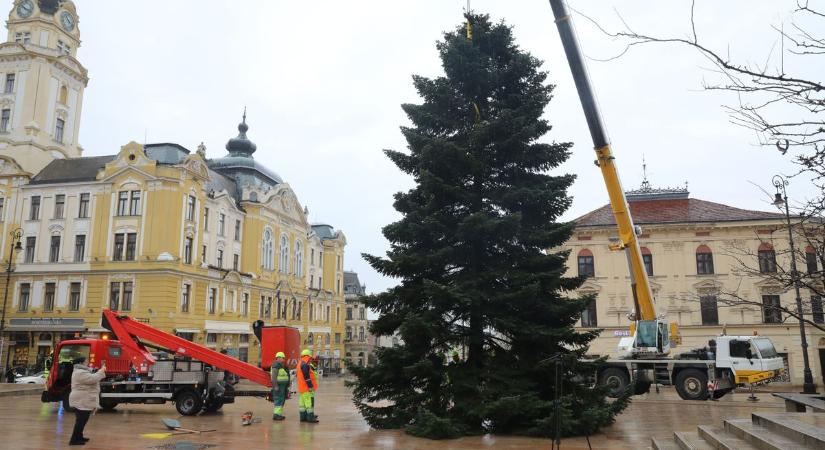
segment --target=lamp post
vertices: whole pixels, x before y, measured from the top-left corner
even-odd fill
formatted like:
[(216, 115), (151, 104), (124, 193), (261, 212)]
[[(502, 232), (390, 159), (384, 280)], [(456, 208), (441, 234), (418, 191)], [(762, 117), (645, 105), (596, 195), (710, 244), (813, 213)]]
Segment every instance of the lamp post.
[(789, 182), (780, 175), (776, 175), (772, 178), (772, 182), (776, 189), (775, 199), (773, 204), (780, 208), (784, 205), (785, 214), (788, 228), (790, 250), (791, 252), (791, 275), (795, 291), (797, 312), (799, 316), (799, 324), (804, 367), (803, 394), (815, 394), (816, 392), (808, 357), (808, 345), (805, 330), (805, 324), (803, 318), (802, 302), (800, 292), (800, 286), (799, 275), (796, 264), (795, 248), (789, 208), (789, 204), (786, 189)]
[(12, 270), (12, 264), (15, 251), (22, 250), (21, 241), (23, 230), (18, 228), (9, 233), (12, 238), (6, 273), (6, 283), (4, 293), (2, 316), (0, 316), (0, 361), (3, 361), (2, 354), (5, 349), (7, 351), (5, 367), (9, 365), (8, 364), (10, 350), (6, 349), (5, 326), (5, 320), (7, 308), (7, 301), (10, 282), (10, 277)]

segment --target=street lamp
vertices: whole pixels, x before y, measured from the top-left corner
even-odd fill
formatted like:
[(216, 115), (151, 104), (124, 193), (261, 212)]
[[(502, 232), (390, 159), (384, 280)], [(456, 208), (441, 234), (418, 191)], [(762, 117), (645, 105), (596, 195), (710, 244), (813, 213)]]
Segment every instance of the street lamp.
[(18, 228), (10, 232), (10, 236), (12, 237), (11, 245), (6, 273), (6, 284), (4, 294), (2, 315), (0, 318), (0, 361), (2, 361), (2, 353), (4, 349), (8, 351), (6, 358), (6, 363), (4, 367), (8, 365), (8, 354), (10, 351), (6, 349), (5, 328), (5, 321), (7, 306), (7, 300), (10, 283), (10, 277), (12, 270), (12, 263), (15, 251), (18, 251), (22, 249), (21, 241), (23, 230)]
[(803, 394), (816, 394), (816, 391), (809, 362), (808, 353), (808, 346), (803, 318), (802, 302), (800, 292), (800, 287), (799, 274), (797, 270), (795, 252), (788, 199), (786, 189), (789, 183), (786, 179), (779, 175), (775, 175), (771, 180), (776, 189), (775, 199), (773, 204), (781, 209), (784, 204), (785, 215), (788, 227), (789, 240), (791, 255), (791, 275), (795, 291), (796, 299), (797, 312), (799, 316), (799, 324), (804, 367)]

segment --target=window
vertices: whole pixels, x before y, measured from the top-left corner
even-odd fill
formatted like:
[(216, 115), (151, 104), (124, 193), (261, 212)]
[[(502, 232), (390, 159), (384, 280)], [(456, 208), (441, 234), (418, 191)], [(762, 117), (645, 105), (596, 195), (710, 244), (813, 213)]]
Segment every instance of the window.
[(201, 259), (202, 263), (206, 263), (207, 259), (207, 247), (205, 244), (202, 246), (202, 250)]
[(358, 339), (360, 342), (364, 342), (365, 340), (365, 330), (363, 326), (362, 326), (360, 327), (359, 328), (359, 334)]
[(141, 193), (140, 191), (131, 191), (130, 206), (130, 215), (135, 216), (140, 215), (141, 209), (140, 201)]
[(706, 295), (700, 297), (700, 306), (702, 322), (702, 325), (719, 325), (718, 316), (718, 310), (717, 297), (714, 295)]
[(43, 310), (45, 312), (51, 312), (54, 310), (55, 290), (55, 283), (45, 283)]
[(775, 252), (772, 246), (766, 243), (762, 243), (759, 247), (758, 252), (759, 269), (761, 273), (776, 273), (777, 269), (776, 258)]
[(29, 220), (39, 220), (40, 200), (40, 196), (32, 196), (31, 198), (30, 209)]
[(217, 334), (215, 333), (207, 333), (206, 340), (207, 344), (210, 345), (216, 345), (217, 341)]
[(315, 250), (313, 247), (311, 250), (311, 266), (314, 266), (315, 264)]
[(748, 350), (752, 348), (748, 341), (735, 340), (731, 340), (729, 344), (729, 353), (731, 357), (738, 358), (747, 358), (748, 354)]
[(216, 305), (217, 289), (215, 288), (211, 288), (208, 290), (207, 309), (208, 314), (215, 314), (216, 309)]
[(814, 274), (818, 272), (817, 256), (815, 251), (812, 246), (808, 246), (805, 251), (805, 257), (807, 273), (810, 274)]
[(116, 311), (119, 309), (120, 287), (120, 282), (112, 282), (110, 285), (110, 292), (109, 309)]
[(89, 218), (89, 209), (90, 193), (81, 193), (80, 196), (79, 201), (78, 218)]
[(314, 276), (312, 273), (310, 276), (310, 281), (309, 286), (310, 288), (314, 288)]
[(340, 323), (340, 307), (336, 307), (336, 324)]
[(341, 340), (341, 334), (339, 333), (335, 333), (335, 344), (340, 344)]
[(582, 327), (597, 327), (597, 308), (596, 301), (597, 300), (593, 299), (582, 312), (581, 319)]
[(123, 288), (122, 300), (121, 311), (131, 311), (132, 307), (132, 294), (133, 282), (122, 282)]
[(187, 313), (189, 311), (191, 295), (191, 284), (184, 284), (182, 289), (181, 304), (181, 312)]
[(85, 235), (76, 235), (75, 243), (74, 258), (74, 262), (81, 262), (84, 260), (85, 252)]
[(224, 236), (225, 234), (225, 214), (221, 213), (219, 215), (219, 222), (218, 226), (219, 226), (218, 232), (219, 236)]
[(264, 307), (265, 297), (263, 296), (260, 297), (259, 306), (259, 318), (264, 318)]
[(5, 204), (4, 200), (6, 200), (2, 197), (0, 197), (0, 221), (1, 223), (4, 219), (4, 208)]
[(235, 271), (239, 271), (239, 256), (238, 254), (234, 254), (233, 257), (233, 270)]
[(234, 240), (236, 241), (240, 241), (241, 225), (241, 221), (236, 219), (235, 223), (234, 236)]
[(223, 268), (223, 255), (224, 251), (222, 249), (218, 249), (217, 252), (217, 266), (221, 268)]
[(60, 244), (60, 240), (61, 240), (60, 236), (51, 236), (50, 247), (49, 258), (49, 262), (58, 262), (59, 256)]
[(31, 285), (28, 283), (20, 283), (20, 292), (18, 304), (18, 311), (24, 312), (28, 311), (30, 300), (30, 295)]
[(360, 308), (359, 311), (359, 319), (361, 320), (365, 320), (365, 308)]
[(353, 313), (352, 308), (347, 308), (346, 311), (346, 320), (353, 320)]
[(274, 270), (274, 259), (272, 237), (272, 232), (267, 228), (264, 232), (262, 245), (263, 259), (262, 264), (264, 269), (269, 270)]
[(2, 113), (0, 115), (0, 133), (5, 133), (9, 132), (10, 116), (10, 109), (2, 109)]
[(29, 32), (18, 32), (16, 33), (15, 34), (15, 42), (18, 43), (25, 44), (29, 44), (31, 41), (31, 33)]
[[(113, 261), (134, 261), (136, 256), (136, 233), (115, 233)], [(125, 244), (125, 259), (124, 256), (124, 242)]]
[(209, 208), (205, 206), (204, 210), (204, 214), (203, 221), (204, 231), (209, 231)]
[(276, 295), (277, 300), (276, 305), (276, 319), (287, 318), (285, 317), (286, 315), (284, 310), (282, 307), (282, 301), (280, 297), (280, 293), (279, 291)]
[(179, 332), (179, 331), (175, 333), (175, 335), (191, 342), (194, 340), (194, 333), (188, 332)]
[(581, 277), (595, 277), (594, 259), (593, 255), (591, 251), (587, 249), (584, 249), (579, 252), (578, 257), (578, 275)]
[(330, 322), (330, 317), (331, 319), (330, 312), (330, 306), (326, 306), (326, 311), (325, 318), (326, 322)]
[(714, 274), (713, 257), (711, 249), (708, 246), (702, 245), (697, 248), (696, 253), (696, 258), (697, 274), (702, 275)]
[(346, 333), (345, 341), (351, 341), (352, 339), (352, 328), (348, 326), (345, 328)]
[(60, 219), (64, 218), (65, 196), (64, 194), (59, 194), (55, 196), (54, 219)]
[(196, 200), (194, 196), (189, 195), (187, 201), (186, 220), (193, 221), (195, 212)]
[(24, 261), (27, 263), (33, 263), (34, 261), (35, 251), (36, 237), (26, 237), (25, 253), (25, 257)]
[(184, 264), (190, 264), (192, 263), (193, 239), (193, 238), (187, 236), (184, 240)]
[(266, 318), (270, 318), (271, 316), (272, 302), (272, 298), (271, 297), (267, 297), (265, 301), (264, 308), (264, 317)]
[(136, 254), (136, 233), (128, 233), (126, 243), (126, 251), (125, 260), (130, 261), (134, 261)]
[(4, 93), (9, 94), (9, 93), (13, 93), (14, 89), (15, 79), (15, 74), (13, 73), (6, 74)]
[(61, 40), (58, 40), (57, 48), (59, 52), (59, 53), (68, 55), (70, 52), (70, 46), (69, 46)]
[(55, 127), (54, 140), (59, 143), (63, 142), (65, 122), (63, 118), (57, 118)]
[(128, 209), (127, 210), (128, 202), (128, 191), (118, 191), (117, 216), (123, 216), (127, 215)]
[(246, 316), (248, 315), (249, 307), (249, 293), (244, 293), (242, 298), (241, 310), (241, 314), (242, 316)]
[(763, 323), (782, 323), (782, 316), (780, 308), (780, 299), (779, 295), (762, 295), (763, 311)]
[(300, 241), (296, 241), (295, 260), (295, 267), (294, 269), (296, 277), (302, 277), (303, 260), (302, 245)]
[(279, 271), (282, 273), (288, 273), (289, 257), (289, 243), (288, 239), (286, 235), (282, 235), (280, 243), (280, 254)]
[(81, 283), (77, 282), (70, 283), (70, 292), (69, 311), (79, 311), (80, 307), (81, 299)]
[(114, 245), (113, 261), (121, 261), (123, 256), (124, 242), (125, 236), (122, 232), (117, 234), (115, 234)]
[(823, 304), (821, 296), (817, 295), (813, 295), (811, 298), (811, 309), (814, 323), (825, 323), (825, 314), (823, 310)]
[(648, 276), (653, 276), (653, 260), (652, 255), (650, 251), (647, 247), (641, 247), (641, 251), (643, 262), (646, 272)]

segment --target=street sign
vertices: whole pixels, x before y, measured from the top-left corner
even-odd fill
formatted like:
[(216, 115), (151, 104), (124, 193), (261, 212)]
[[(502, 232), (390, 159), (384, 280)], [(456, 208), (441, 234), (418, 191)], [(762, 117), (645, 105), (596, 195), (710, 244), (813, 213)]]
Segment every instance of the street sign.
[(630, 336), (630, 331), (628, 330), (614, 330), (613, 335), (615, 337), (625, 337)]

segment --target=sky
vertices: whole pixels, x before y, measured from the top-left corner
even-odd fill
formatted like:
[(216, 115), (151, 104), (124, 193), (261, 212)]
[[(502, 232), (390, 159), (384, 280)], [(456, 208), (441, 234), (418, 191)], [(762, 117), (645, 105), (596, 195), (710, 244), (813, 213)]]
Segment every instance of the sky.
[[(397, 283), (378, 274), (360, 256), (361, 252), (382, 256), (389, 247), (380, 230), (400, 217), (392, 207), (393, 193), (411, 188), (413, 183), (384, 156), (381, 149), (405, 150), (406, 144), (398, 128), (409, 123), (399, 105), (421, 102), (411, 84), (411, 74), (438, 77), (442, 72), (435, 44), (445, 31), (460, 25), (467, 0), (353, 0), (349, 1), (143, 0), (139, 2), (76, 0), (82, 43), (77, 55), (91, 77), (84, 98), (80, 140), (85, 156), (114, 154), (127, 142), (177, 142), (193, 151), (203, 141), (209, 158), (225, 156), (225, 142), (236, 135), (243, 108), (247, 108), (248, 137), (258, 145), (254, 156), (280, 175), (309, 209), (311, 222), (326, 222), (343, 231), (348, 240), (345, 268), (356, 272), (372, 294)], [(624, 44), (603, 34), (582, 16), (574, 15), (582, 50), (591, 59), (588, 64), (625, 189), (637, 188), (642, 180), (642, 159), (647, 163), (647, 177), (655, 187), (682, 186), (688, 181), (692, 197), (743, 208), (773, 210), (764, 192), (774, 173), (793, 173), (795, 167), (775, 150), (761, 148), (753, 132), (731, 125), (722, 105), (735, 103), (735, 97), (702, 89), (703, 80), (715, 80), (708, 62), (691, 49), (672, 45), (644, 45), (611, 62), (596, 61), (620, 54)], [(471, 8), (513, 26), (517, 43), (542, 61), (556, 92), (545, 113), (554, 129), (542, 140), (574, 143), (570, 159), (554, 172), (578, 175), (572, 190), (573, 206), (562, 218), (570, 220), (607, 203), (607, 193), (594, 160), (591, 142), (547, 0), (472, 0)], [(789, 24), (794, 0), (696, 0), (696, 30), (701, 42), (742, 62), (777, 63), (780, 42), (771, 25)], [(573, 1), (569, 5), (612, 31), (622, 27), (620, 17), (637, 31), (663, 36), (690, 36), (690, 1), (625, 0)], [(786, 57), (785, 68), (813, 78), (825, 72), (824, 59), (794, 63)], [(792, 199), (814, 195), (812, 184), (795, 178), (787, 190)]]

